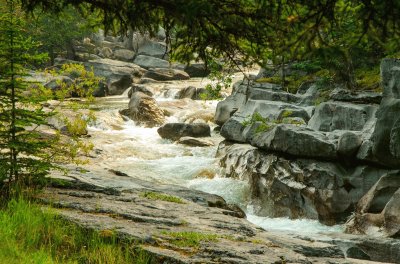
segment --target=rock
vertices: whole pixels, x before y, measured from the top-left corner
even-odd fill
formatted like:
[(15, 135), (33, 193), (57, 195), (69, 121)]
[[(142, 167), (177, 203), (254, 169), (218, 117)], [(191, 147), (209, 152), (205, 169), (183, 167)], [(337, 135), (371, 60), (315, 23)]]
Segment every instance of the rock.
[(79, 61), (86, 62), (90, 60), (102, 59), (101, 58), (101, 57), (94, 54), (88, 53), (82, 53), (79, 52), (75, 53), (75, 59)]
[(399, 130), (400, 123), (399, 119), (400, 107), (400, 60), (396, 59), (383, 59), (381, 66), (381, 70), (383, 90), (383, 94), (384, 96), (382, 102), (376, 115), (377, 119), (376, 125), (371, 139), (373, 143), (372, 150), (372, 154), (375, 160), (382, 165), (394, 168), (400, 168), (400, 156), (399, 147), (400, 143)]
[(248, 182), (250, 186), (251, 203), (256, 215), (272, 217), (306, 218), (317, 219), (323, 223), (331, 225), (339, 223), (347, 219), (353, 210), (354, 206), (382, 175), (391, 175), (391, 171), (366, 166), (348, 167), (338, 163), (308, 159), (298, 159), (283, 157), (278, 154), (267, 151), (262, 151), (255, 147), (247, 144), (231, 144), (225, 141), (220, 144), (217, 153), (217, 158), (220, 158), (220, 165), (224, 169), (225, 177), (240, 179)]
[[(87, 62), (81, 63), (85, 66), (86, 70), (93, 70), (96, 76), (104, 77), (105, 81), (107, 84), (108, 95), (121, 95), (124, 91), (130, 87), (134, 79), (142, 77), (142, 76), (146, 70), (132, 63), (124, 62), (108, 59), (102, 59), (98, 60), (92, 60)], [(56, 59), (56, 65), (60, 65), (68, 63), (77, 63), (74, 61), (60, 59)]]
[[(281, 263), (283, 258), (287, 263), (327, 263), (324, 258), (333, 258), (335, 263), (354, 263), (345, 259), (338, 246), (333, 244), (309, 239), (283, 235), (280, 233), (266, 232), (250, 223), (244, 218), (238, 218), (233, 215), (244, 216), (236, 208), (228, 205), (221, 197), (171, 185), (163, 185), (140, 181), (127, 176), (124, 180), (129, 181), (131, 186), (138, 186), (123, 192), (115, 192), (101, 187), (78, 182), (71, 182), (75, 189), (63, 187), (46, 189), (38, 195), (38, 199), (46, 204), (52, 204), (60, 215), (84, 228), (101, 231), (106, 230), (114, 230), (118, 239), (143, 243), (140, 248), (156, 263), (230, 263), (234, 264), (253, 263)], [(182, 247), (176, 246), (176, 238), (172, 234), (183, 234), (187, 232), (209, 234), (216, 238), (205, 241), (199, 240), (196, 247)], [(147, 198), (142, 194), (146, 192), (155, 192), (165, 195), (172, 195), (181, 199), (184, 203), (176, 203), (159, 200), (155, 201)], [(109, 177), (103, 173), (100, 177), (105, 178)], [(67, 187), (72, 185), (68, 182)]]
[(127, 116), (132, 119), (148, 127), (152, 127), (162, 125), (164, 121), (164, 116), (163, 112), (159, 107), (155, 99), (141, 92), (136, 92), (132, 94), (128, 107), (130, 108), (121, 111), (121, 114)]
[(168, 51), (165, 43), (158, 42), (147, 39), (145, 39), (140, 43), (137, 52), (138, 55), (143, 55), (157, 58), (162, 59), (168, 59)]
[(205, 139), (198, 138), (192, 137), (181, 137), (178, 141), (179, 144), (183, 144), (192, 146), (205, 147), (210, 146), (214, 146), (214, 144), (212, 141)]
[(121, 94), (132, 85), (133, 80), (131, 76), (127, 75), (123, 75), (121, 76), (108, 78), (108, 93), (111, 95)]
[(182, 71), (174, 69), (158, 68), (150, 68), (149, 71), (145, 73), (143, 77), (153, 79), (157, 81), (162, 81), (181, 80), (186, 80), (190, 79), (189, 75), (186, 73)]
[(314, 130), (323, 131), (346, 130), (359, 131), (363, 130), (364, 127), (368, 121), (374, 118), (377, 108), (377, 107), (369, 105), (358, 105), (346, 103), (338, 102), (325, 102), (317, 106), (315, 110), (315, 114), (311, 118), (308, 124), (308, 127)]
[(132, 94), (136, 92), (141, 92), (151, 97), (153, 96), (153, 92), (148, 88), (148, 86), (141, 84), (133, 84), (131, 88), (128, 93), (128, 97), (131, 98)]
[(104, 47), (100, 49), (100, 51), (99, 56), (105, 58), (109, 59), (113, 58), (114, 54), (111, 48), (107, 47)]
[(293, 94), (280, 91), (276, 91), (269, 89), (257, 88), (253, 88), (251, 89), (250, 90), (250, 94), (248, 98), (250, 100), (260, 100), (273, 101), (277, 101), (296, 104), (300, 102), (301, 101), (301, 97), (297, 97), (299, 96)]
[(387, 204), (383, 212), (384, 226), (384, 231), (387, 236), (392, 237), (400, 237), (400, 186), (399, 189), (394, 193), (392, 197)]
[(346, 159), (347, 158), (354, 158), (357, 154), (360, 147), (362, 143), (362, 141), (361, 137), (351, 132), (345, 132), (339, 137), (337, 150), (339, 157)]
[(201, 96), (199, 96), (207, 91), (203, 88), (198, 88), (191, 86), (188, 87), (184, 88), (179, 91), (176, 96), (176, 100), (177, 99), (189, 98), (195, 100), (200, 100), (201, 98)]
[(207, 77), (209, 74), (211, 72), (207, 69), (206, 68), (204, 63), (193, 63), (191, 64), (186, 66), (184, 69), (185, 72), (188, 73), (191, 78), (198, 77)]
[(107, 36), (105, 41), (104, 41), (100, 44), (102, 47), (106, 47), (111, 49), (112, 50), (118, 49), (123, 49), (125, 48), (123, 44), (124, 43), (118, 43), (115, 38), (111, 37), (112, 36)]
[(382, 100), (382, 95), (381, 93), (369, 92), (353, 93), (349, 90), (340, 88), (337, 88), (332, 91), (330, 95), (330, 99), (336, 101), (348, 102), (360, 104), (379, 104)]
[(132, 62), (136, 54), (134, 53), (136, 52), (126, 49), (117, 49), (119, 50), (115, 50), (114, 55), (115, 59), (123, 61)]
[(385, 236), (398, 236), (400, 231), (400, 208), (399, 204), (400, 194), (400, 173), (396, 171), (389, 174), (382, 176), (376, 183), (359, 201), (357, 205), (356, 212), (349, 220), (346, 225), (346, 231), (350, 233), (365, 234)]
[(247, 97), (246, 95), (247, 91), (247, 86), (243, 85), (235, 91), (224, 100), (219, 102), (217, 105), (215, 117), (215, 123), (221, 126), (239, 109), (245, 104)]
[(381, 72), (383, 91), (383, 95), (384, 99), (400, 99), (400, 59), (394, 59), (386, 58), (382, 60), (381, 65)]
[(306, 128), (289, 125), (278, 124), (270, 129), (269, 131), (257, 133), (251, 141), (251, 144), (261, 149), (289, 154), (298, 157), (305, 157), (321, 159), (337, 159), (336, 145), (330, 141), (324, 134)]
[(157, 131), (162, 138), (177, 140), (183, 137), (209, 137), (210, 135), (210, 129), (209, 125), (202, 123), (189, 124), (183, 123), (168, 123), (158, 129)]
[(73, 80), (70, 77), (66, 76), (56, 76), (54, 77), (46, 83), (44, 84), (44, 88), (45, 87), (52, 90), (54, 92), (60, 90), (63, 86), (67, 86), (67, 87), (73, 84)]
[(153, 68), (168, 68), (170, 67), (170, 63), (168, 61), (161, 59), (144, 55), (139, 55), (135, 58), (134, 63), (146, 69)]

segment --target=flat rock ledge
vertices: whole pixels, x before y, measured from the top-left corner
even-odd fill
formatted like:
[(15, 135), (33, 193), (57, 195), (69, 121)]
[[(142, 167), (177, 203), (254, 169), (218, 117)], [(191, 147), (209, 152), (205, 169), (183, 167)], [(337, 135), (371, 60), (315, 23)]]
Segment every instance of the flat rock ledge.
[[(37, 198), (45, 205), (51, 204), (61, 216), (85, 228), (103, 231), (109, 230), (113, 232), (124, 241), (129, 241), (139, 246), (152, 257), (151, 263), (333, 263), (376, 263), (364, 257), (361, 245), (362, 241), (352, 241), (345, 237), (345, 251), (343, 251), (343, 239), (333, 240), (326, 239), (317, 240), (288, 234), (268, 232), (252, 224), (245, 219), (242, 211), (237, 207), (227, 204), (221, 197), (214, 195), (170, 185), (159, 185), (130, 177), (121, 173), (117, 173), (134, 182), (135, 186), (128, 189), (116, 188), (106, 188), (74, 177), (63, 181), (45, 189)], [(197, 246), (177, 246), (177, 238), (173, 236), (182, 232), (192, 232), (206, 234), (214, 238), (201, 241)], [(167, 201), (153, 198), (149, 193), (161, 195), (178, 197), (178, 202)], [(355, 249), (356, 255), (349, 254), (349, 248)], [(360, 253), (364, 260), (344, 257), (359, 257)]]

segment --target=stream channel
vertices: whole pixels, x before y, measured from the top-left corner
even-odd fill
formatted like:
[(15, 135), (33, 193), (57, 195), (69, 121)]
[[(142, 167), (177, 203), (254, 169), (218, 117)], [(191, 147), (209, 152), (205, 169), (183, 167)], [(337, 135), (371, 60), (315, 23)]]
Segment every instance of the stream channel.
[[(94, 107), (97, 118), (96, 122), (89, 127), (90, 141), (94, 143), (95, 149), (99, 154), (89, 167), (123, 172), (130, 176), (138, 178), (158, 184), (174, 184), (218, 195), (224, 198), (227, 202), (239, 205), (245, 212), (249, 221), (267, 230), (304, 235), (319, 236), (323, 234), (342, 232), (343, 226), (326, 226), (321, 224), (316, 220), (301, 219), (293, 220), (285, 218), (271, 218), (254, 215), (247, 182), (223, 177), (223, 172), (219, 165), (219, 160), (215, 157), (219, 142), (224, 139), (216, 132), (212, 132), (212, 140), (216, 146), (206, 147), (192, 147), (161, 138), (157, 132), (157, 128), (148, 128), (136, 125), (134, 121), (125, 119), (119, 114), (119, 110), (127, 108), (129, 100), (127, 92), (120, 96), (113, 96), (97, 99)], [(176, 110), (165, 122), (182, 122), (201, 113), (214, 113), (218, 101), (193, 101), (189, 99), (173, 99), (180, 86), (185, 87), (192, 84), (204, 87), (206, 80), (196, 79), (188, 81), (179, 81), (157, 84), (152, 87), (155, 92), (154, 96), (160, 105), (174, 106)], [(134, 178), (122, 177), (111, 179), (92, 179), (108, 187), (127, 189), (134, 184)], [(216, 124), (210, 123), (212, 131)]]

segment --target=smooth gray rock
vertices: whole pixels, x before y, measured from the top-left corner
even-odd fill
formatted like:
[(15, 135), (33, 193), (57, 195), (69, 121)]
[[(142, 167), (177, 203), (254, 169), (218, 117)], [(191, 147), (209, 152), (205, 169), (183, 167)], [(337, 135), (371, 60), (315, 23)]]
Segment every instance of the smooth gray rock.
[(362, 140), (360, 136), (354, 133), (350, 132), (344, 132), (339, 138), (337, 151), (340, 158), (355, 158), (356, 155), (362, 143)]
[(144, 55), (166, 60), (168, 59), (168, 51), (165, 43), (153, 41), (148, 39), (145, 39), (139, 43), (139, 46), (137, 50), (137, 54), (140, 55)]
[(135, 57), (135, 52), (127, 49), (119, 49), (114, 51), (114, 55), (115, 59), (123, 61), (132, 62)]
[(139, 55), (135, 58), (134, 63), (146, 69), (153, 68), (168, 68), (170, 67), (170, 63), (167, 61), (162, 59), (149, 56), (145, 55)]
[(244, 134), (242, 133), (244, 132), (246, 127), (243, 125), (244, 119), (234, 118), (229, 118), (222, 126), (220, 132), (221, 136), (228, 140), (236, 142), (244, 143), (246, 142), (246, 138)]
[(215, 120), (214, 118), (215, 123), (221, 126), (241, 107), (243, 106), (246, 100), (246, 95), (245, 95), (241, 93), (236, 93), (238, 94), (228, 96), (225, 100), (218, 102), (215, 115)]
[(209, 125), (202, 123), (186, 124), (188, 123), (167, 123), (158, 129), (157, 131), (162, 138), (170, 139), (173, 140), (177, 140), (183, 137), (210, 137), (210, 131), (211, 133), (210, 127)]
[(305, 157), (321, 159), (337, 159), (336, 145), (330, 141), (323, 133), (309, 129), (292, 125), (278, 124), (268, 131), (257, 134), (252, 138), (251, 144), (261, 149), (289, 154), (298, 157)]
[(174, 69), (160, 68), (151, 68), (150, 70), (145, 73), (143, 77), (153, 79), (157, 81), (163, 81), (182, 80), (186, 80), (190, 79), (189, 75), (186, 72)]
[(314, 130), (323, 131), (346, 130), (359, 131), (363, 130), (364, 126), (370, 119), (374, 117), (377, 107), (369, 105), (358, 105), (346, 103), (338, 102), (325, 102), (317, 106), (315, 110), (315, 114), (311, 118), (309, 122), (308, 127)]

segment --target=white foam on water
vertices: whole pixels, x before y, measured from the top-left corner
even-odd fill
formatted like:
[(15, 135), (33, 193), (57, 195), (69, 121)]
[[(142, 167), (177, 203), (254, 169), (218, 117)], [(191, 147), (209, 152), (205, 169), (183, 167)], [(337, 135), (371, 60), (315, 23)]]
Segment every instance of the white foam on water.
[(291, 232), (297, 234), (302, 234), (306, 235), (324, 233), (335, 233), (344, 231), (344, 227), (340, 225), (331, 226), (327, 226), (320, 223), (317, 220), (303, 219), (275, 218), (263, 217), (250, 214), (247, 214), (247, 219), (254, 224), (263, 228), (266, 230)]

